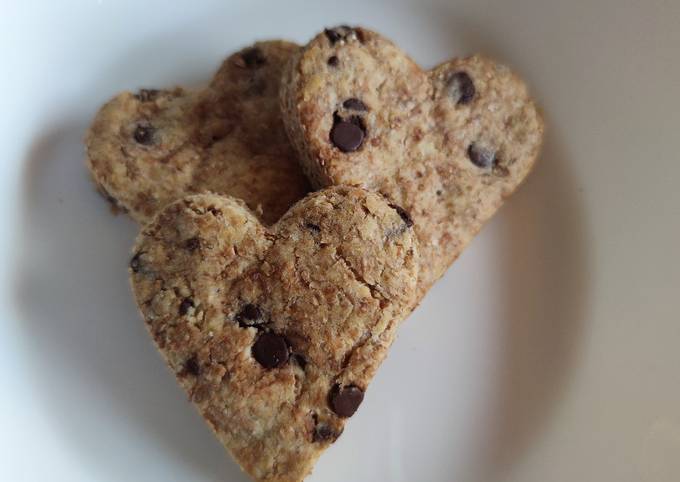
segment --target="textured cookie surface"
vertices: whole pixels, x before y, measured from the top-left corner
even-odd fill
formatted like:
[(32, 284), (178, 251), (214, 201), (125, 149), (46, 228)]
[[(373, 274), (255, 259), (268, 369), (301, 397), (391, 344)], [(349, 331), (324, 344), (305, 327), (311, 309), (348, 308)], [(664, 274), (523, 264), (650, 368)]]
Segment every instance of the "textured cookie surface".
[(182, 88), (167, 90), (142, 90), (136, 94), (126, 92), (117, 96), (100, 109), (86, 137), (87, 163), (100, 192), (117, 207), (128, 212), (138, 222), (145, 223), (160, 209), (168, 203), (189, 193), (210, 192), (230, 195), (244, 200), (264, 222), (271, 224), (308, 191), (308, 184), (300, 169), (284, 132), (278, 103), (281, 72), (284, 64), (298, 47), (294, 44), (281, 41), (258, 42), (226, 59), (207, 88), (200, 91), (189, 91)]
[(422, 70), (392, 43), (374, 32), (360, 28), (339, 27), (321, 33), (294, 55), (285, 72), (281, 91), (284, 120), (291, 140), (298, 151), (308, 176), (317, 187), (342, 184), (360, 186), (380, 192), (407, 211), (414, 221), (421, 255), (420, 296), (438, 279), (487, 220), (528, 174), (538, 154), (543, 132), (543, 124), (523, 82), (506, 68), (480, 56), (452, 60), (427, 71)]
[(398, 322), (414, 307), (418, 265), (416, 238), (396, 207), (389, 206), (382, 196), (356, 188), (337, 187), (313, 193), (296, 204), (271, 228), (264, 227), (241, 202), (228, 197), (205, 194), (190, 196), (170, 204), (140, 233), (130, 265), (133, 291), (148, 328), (159, 350), (210, 426), (246, 472), (259, 481), (299, 481), (310, 471), (319, 454), (341, 435), (345, 421), (359, 407), (369, 383), (392, 342)]

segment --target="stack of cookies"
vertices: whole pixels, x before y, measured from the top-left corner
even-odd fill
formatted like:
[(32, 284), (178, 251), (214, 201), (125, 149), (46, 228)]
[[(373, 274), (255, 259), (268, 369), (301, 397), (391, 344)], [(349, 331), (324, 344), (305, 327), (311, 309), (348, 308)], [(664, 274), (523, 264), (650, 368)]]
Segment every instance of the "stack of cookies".
[(309, 474), (318, 456), (341, 435), (346, 420), (355, 413), (401, 322), (530, 171), (540, 149), (543, 124), (524, 83), (508, 69), (483, 56), (454, 59), (425, 72), (389, 40), (367, 29), (342, 26), (324, 30), (303, 47), (284, 41), (263, 41), (227, 57), (208, 87), (198, 92), (180, 88), (122, 93), (101, 107), (86, 137), (87, 163), (99, 191), (119, 210), (126, 212), (142, 225), (129, 266), (134, 295), (155, 344), (201, 414), (246, 473), (258, 481), (299, 481)]

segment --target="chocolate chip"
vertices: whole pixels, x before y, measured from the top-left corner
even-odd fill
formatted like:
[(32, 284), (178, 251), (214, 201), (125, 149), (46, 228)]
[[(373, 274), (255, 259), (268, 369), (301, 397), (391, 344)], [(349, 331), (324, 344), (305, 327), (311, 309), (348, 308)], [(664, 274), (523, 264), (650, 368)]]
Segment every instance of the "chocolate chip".
[(470, 103), (474, 98), (476, 91), (474, 84), (470, 76), (465, 72), (460, 71), (452, 75), (447, 84), (449, 95), (455, 100), (457, 105), (464, 105)]
[(258, 68), (266, 63), (266, 59), (261, 49), (257, 47), (246, 48), (241, 54), (241, 57), (246, 67), (251, 68)]
[(334, 124), (330, 133), (330, 140), (339, 150), (346, 153), (356, 151), (361, 145), (365, 137), (365, 127), (362, 119), (356, 115), (347, 120), (343, 120), (336, 114), (334, 114)]
[(359, 126), (350, 122), (342, 121), (334, 126), (331, 132), (331, 139), (334, 145), (343, 152), (352, 152), (357, 150), (363, 142), (364, 134)]
[(320, 226), (319, 226), (316, 224), (310, 222), (306, 222), (304, 225), (305, 228), (316, 233), (319, 233), (320, 231)]
[(315, 426), (314, 431), (312, 435), (312, 439), (314, 443), (321, 443), (329, 441), (333, 442), (339, 438), (340, 434), (335, 431), (331, 428), (325, 424), (319, 424)]
[(344, 40), (355, 31), (350, 26), (342, 25), (337, 27), (329, 29), (324, 29), (324, 33), (329, 40), (332, 46), (333, 45), (340, 40)]
[(308, 362), (304, 356), (300, 354), (293, 354), (291, 358), (303, 371), (306, 367)]
[(140, 89), (138, 93), (134, 96), (140, 101), (143, 102), (147, 102), (152, 101), (156, 99), (160, 92), (159, 90), (155, 89)]
[(200, 246), (200, 239), (197, 237), (193, 237), (189, 239), (184, 243), (185, 250), (186, 249), (192, 252), (199, 248)]
[(333, 438), (334, 432), (326, 424), (320, 424), (315, 427), (312, 439), (314, 443), (323, 442)]
[(185, 298), (180, 304), (179, 309), (179, 316), (183, 316), (187, 314), (189, 309), (194, 307), (195, 306), (193, 300), (189, 298)]
[(152, 126), (148, 125), (139, 124), (134, 131), (133, 136), (136, 142), (143, 145), (152, 145), (153, 141), (155, 130)]
[(130, 261), (129, 265), (134, 274), (139, 272), (141, 268), (141, 256), (142, 254), (143, 253), (139, 252), (134, 255)]
[(262, 333), (252, 347), (252, 353), (254, 358), (265, 368), (269, 369), (279, 367), (286, 363), (289, 357), (289, 351), (288, 346), (284, 337), (273, 333)]
[(337, 30), (339, 29), (324, 29), (324, 32), (327, 37), (332, 45), (333, 45), (339, 40), (345, 37)]
[(413, 226), (413, 222), (408, 212), (401, 207), (395, 204), (389, 204), (389, 206), (395, 210), (397, 212), (408, 228), (410, 228)]
[(329, 57), (327, 61), (327, 64), (330, 66), (335, 67), (339, 64), (339, 60), (337, 56), (333, 55), (334, 56)]
[(492, 150), (481, 146), (476, 143), (472, 143), (468, 148), (467, 153), (469, 157), (473, 164), (480, 168), (489, 168), (493, 166), (495, 161), (496, 153)]
[(319, 417), (316, 413), (312, 413), (313, 428), (312, 435), (312, 442), (317, 443), (322, 443), (328, 441), (334, 442), (342, 433), (342, 429), (337, 433), (333, 428), (329, 427), (327, 423), (319, 421)]
[(329, 403), (332, 410), (339, 416), (344, 418), (351, 417), (356, 411), (363, 400), (364, 394), (361, 389), (353, 385), (349, 385), (341, 388), (337, 383), (331, 390), (329, 394)]
[(194, 376), (198, 376), (200, 372), (200, 366), (196, 355), (191, 356), (184, 364), (184, 372)]
[(246, 304), (236, 316), (236, 320), (242, 328), (246, 328), (251, 327), (257, 325), (261, 321), (263, 317), (261, 309), (257, 305), (248, 303), (250, 304)]
[(359, 111), (366, 111), (367, 109), (366, 105), (360, 100), (356, 98), (350, 98), (346, 100), (342, 104), (344, 108)]

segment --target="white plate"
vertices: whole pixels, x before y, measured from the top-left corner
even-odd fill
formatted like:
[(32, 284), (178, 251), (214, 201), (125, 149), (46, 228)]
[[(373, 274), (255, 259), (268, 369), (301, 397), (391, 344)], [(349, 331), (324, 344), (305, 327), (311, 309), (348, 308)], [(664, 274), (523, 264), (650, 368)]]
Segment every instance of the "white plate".
[(680, 3), (672, 0), (575, 2), (530, 0), (488, 0), (376, 2), (353, 1), (315, 2), (122, 2), (72, 1), (5, 4), (0, 22), (0, 120), (0, 209), (5, 220), (0, 238), (4, 256), (0, 311), (0, 479), (10, 481), (246, 481), (179, 390), (151, 345), (133, 304), (126, 277), (126, 263), (136, 227), (123, 216), (113, 217), (93, 189), (83, 165), (82, 135), (98, 106), (120, 89), (205, 82), (226, 54), (257, 39), (286, 38), (304, 42), (323, 27), (344, 22), (372, 27), (392, 38), (426, 67), (452, 56), (483, 51), (512, 66), (529, 82), (545, 113), (548, 126), (545, 148), (536, 171), (408, 319), (361, 407), (338, 442), (320, 460), (310, 481), (526, 481), (680, 481), (680, 319), (675, 304), (680, 293), (680, 57)]

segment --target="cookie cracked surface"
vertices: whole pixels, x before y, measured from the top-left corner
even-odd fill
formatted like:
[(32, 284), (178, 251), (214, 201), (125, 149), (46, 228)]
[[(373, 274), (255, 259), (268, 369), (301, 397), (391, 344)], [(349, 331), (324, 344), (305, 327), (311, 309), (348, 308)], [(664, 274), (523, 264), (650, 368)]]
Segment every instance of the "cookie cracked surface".
[(278, 102), (282, 66), (299, 47), (292, 43), (280, 41), (257, 42), (226, 59), (207, 88), (199, 91), (191, 91), (180, 87), (167, 90), (143, 89), (136, 93), (126, 92), (118, 95), (102, 107), (96, 116), (85, 138), (88, 167), (99, 190), (115, 207), (128, 212), (137, 222), (146, 223), (159, 210), (170, 202), (192, 193), (211, 192), (230, 195), (242, 199), (267, 224), (273, 223), (295, 202), (308, 192), (309, 187), (284, 132)]
[(287, 131), (314, 186), (355, 185), (380, 192), (404, 209), (414, 221), (421, 255), (421, 269), (418, 289), (420, 296), (439, 278), (486, 222), (528, 174), (537, 157), (542, 139), (543, 123), (524, 83), (507, 68), (481, 56), (451, 60), (425, 72), (390, 41), (367, 29), (343, 26), (325, 30), (294, 55), (284, 72), (281, 103)]
[(310, 472), (317, 457), (342, 433), (345, 421), (356, 411), (372, 378), (394, 338), (397, 325), (413, 309), (419, 264), (415, 236), (399, 212), (379, 195), (356, 188), (336, 187), (313, 193), (296, 204), (271, 228), (264, 227), (240, 200), (208, 194), (190, 196), (168, 205), (139, 235), (130, 264), (133, 291), (149, 331), (171, 369), (216, 434), (246, 472), (258, 481), (300, 481)]

